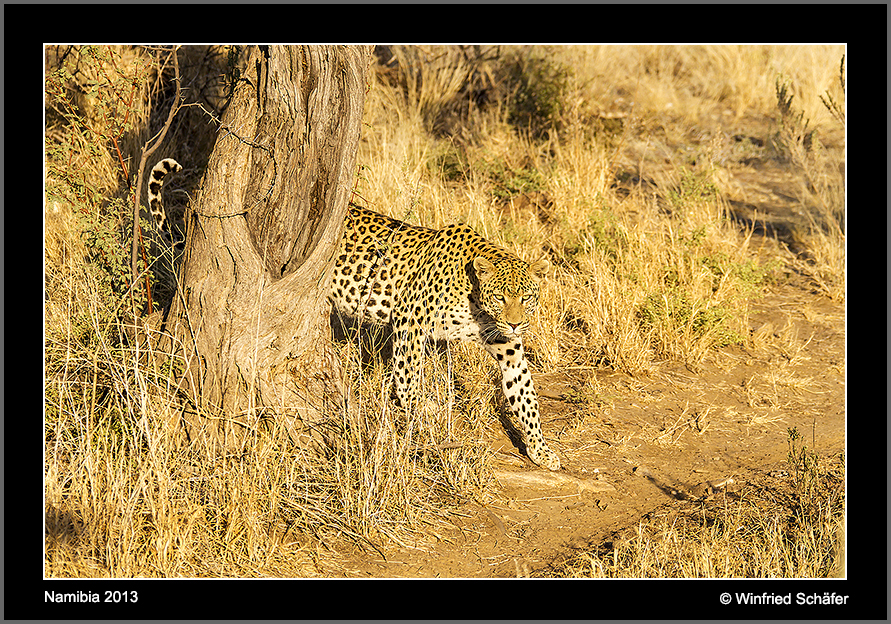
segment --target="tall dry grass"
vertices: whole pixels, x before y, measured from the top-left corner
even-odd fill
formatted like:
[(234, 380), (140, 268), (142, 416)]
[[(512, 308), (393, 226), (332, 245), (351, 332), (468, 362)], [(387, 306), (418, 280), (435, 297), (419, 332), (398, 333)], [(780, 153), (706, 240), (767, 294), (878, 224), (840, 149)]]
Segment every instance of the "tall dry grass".
[[(802, 206), (829, 206), (813, 224), (822, 233), (833, 214), (841, 235), (825, 236), (807, 258), (791, 258), (778, 242), (760, 239), (731, 221), (726, 198), (733, 188), (725, 129), (778, 119), (775, 77), (780, 73), (796, 88), (795, 110), (804, 111), (813, 129), (837, 123), (818, 99), (837, 79), (840, 50), (820, 47), (707, 47), (391, 48), (376, 59), (369, 85), (356, 191), (371, 209), (435, 228), (459, 220), (530, 261), (545, 255), (554, 264), (526, 348), (536, 372), (605, 367), (628, 372), (648, 371), (671, 359), (697, 367), (725, 344), (748, 340), (747, 303), (788, 264), (799, 263), (836, 298), (844, 293), (843, 179), (835, 151), (807, 152), (800, 132), (777, 144), (813, 182), (802, 183)], [(487, 497), (492, 454), (485, 441), (498, 422), (497, 370), (472, 344), (431, 351), (424, 386), (438, 407), (407, 415), (391, 407), (386, 364), (350, 339), (341, 344), (357, 409), (340, 416), (338, 443), (324, 459), (304, 453), (269, 419), (254, 422), (258, 432), (234, 451), (221, 451), (199, 432), (185, 437), (180, 419), (193, 408), (176, 389), (177, 362), (151, 364), (123, 335), (120, 292), (109, 287), (100, 258), (76, 215), (88, 210), (112, 222), (118, 218), (102, 200), (126, 195), (110, 147), (49, 111), (48, 146), (62, 144), (70, 158), (64, 167), (48, 167), (45, 221), (45, 476), (47, 576), (306, 576), (341, 573), (334, 553), (351, 543), (372, 552), (391, 543), (413, 543), (463, 500)], [(134, 101), (123, 159), (137, 162), (137, 147), (156, 130), (170, 103), (164, 53), (144, 48), (123, 48), (115, 65), (80, 48), (48, 51), (48, 71), (64, 56), (86, 69), (63, 84), (74, 100), (107, 97), (107, 92), (83, 93), (83, 85), (119, 70), (145, 76), (145, 90)], [(214, 128), (199, 108), (187, 108), (162, 151), (186, 164), (183, 180), (169, 189), (174, 204), (185, 202), (209, 154)], [(184, 79), (205, 109), (218, 112), (238, 59), (223, 48), (181, 49)], [(48, 94), (48, 111), (61, 106)], [(84, 125), (108, 122), (101, 115)]]
[[(742, 232), (729, 220), (727, 148), (721, 129), (743, 118), (778, 118), (775, 80), (787, 76), (799, 95), (796, 103), (815, 125), (836, 123), (818, 97), (836, 82), (841, 49), (788, 47), (655, 47), (457, 50), (434, 47), (395, 50), (383, 78), (372, 85), (360, 158), (365, 168), (358, 189), (372, 208), (433, 227), (460, 220), (530, 260), (548, 253), (558, 266), (543, 298), (539, 329), (548, 328), (550, 339), (532, 344), (552, 367), (576, 344), (590, 364), (601, 362), (629, 372), (647, 369), (654, 360), (672, 358), (696, 365), (716, 346), (741, 339), (747, 330), (747, 301), (771, 276), (780, 261), (756, 260), (750, 247), (751, 232)], [(511, 97), (522, 85), (511, 87), (508, 66), (537, 59), (551, 62), (552, 89), (560, 89), (561, 115), (544, 140), (535, 140), (509, 123)], [(506, 99), (466, 116), (464, 126), (451, 118), (472, 95), (456, 89), (461, 77), (478, 89), (496, 91)], [(830, 271), (836, 296), (843, 292), (843, 233), (823, 253), (812, 272)], [(648, 191), (624, 197), (614, 183), (623, 175), (650, 182)], [(843, 212), (842, 178), (836, 175), (819, 196)], [(712, 136), (694, 155), (686, 153), (693, 130)], [(584, 322), (585, 331), (562, 342), (557, 334), (568, 324)], [(603, 114), (627, 114), (619, 128)], [(396, 105), (415, 93), (415, 107)], [(831, 165), (813, 164), (826, 177)], [(451, 122), (447, 136), (434, 130)], [(488, 85), (500, 77), (499, 88)]]
[[(478, 495), (484, 489), (487, 457), (478, 422), (457, 424), (464, 417), (450, 411), (408, 419), (386, 401), (382, 368), (365, 374), (351, 345), (344, 346), (345, 359), (353, 358), (358, 410), (343, 415), (335, 445), (324, 458), (294, 446), (288, 434), (273, 421), (252, 421), (257, 434), (244, 437), (237, 448), (221, 449), (213, 436), (191, 429), (187, 438), (182, 419), (188, 404), (175, 390), (176, 380), (170, 369), (148, 367), (135, 346), (128, 346), (106, 308), (102, 310), (96, 280), (73, 258), (60, 289), (67, 289), (66, 299), (47, 303), (45, 423), (46, 576), (188, 576), (311, 576), (341, 573), (335, 561), (318, 565), (319, 555), (350, 543), (374, 552), (380, 543), (416, 543), (418, 526), (442, 518), (444, 507)], [(448, 377), (448, 371), (430, 371), (435, 380)]]

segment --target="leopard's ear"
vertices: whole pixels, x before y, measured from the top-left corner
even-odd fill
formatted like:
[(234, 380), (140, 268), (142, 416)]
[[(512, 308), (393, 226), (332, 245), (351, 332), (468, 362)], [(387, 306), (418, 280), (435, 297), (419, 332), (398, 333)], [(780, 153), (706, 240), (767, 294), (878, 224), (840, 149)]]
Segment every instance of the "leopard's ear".
[(474, 268), (476, 272), (477, 278), (481, 281), (486, 281), (495, 276), (496, 269), (493, 263), (483, 256), (476, 256), (473, 261)]
[(544, 279), (550, 267), (549, 261), (545, 258), (542, 258), (531, 264), (529, 268), (529, 271), (534, 280), (540, 281)]

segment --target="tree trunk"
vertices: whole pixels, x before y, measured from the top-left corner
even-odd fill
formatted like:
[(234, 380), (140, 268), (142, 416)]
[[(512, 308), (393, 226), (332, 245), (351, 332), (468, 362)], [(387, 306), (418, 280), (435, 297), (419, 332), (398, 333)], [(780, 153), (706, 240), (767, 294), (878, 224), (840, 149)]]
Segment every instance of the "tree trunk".
[(285, 419), (294, 432), (314, 427), (343, 405), (342, 373), (330, 343), (328, 290), (332, 265), (356, 176), (356, 159), (370, 50), (366, 47), (320, 46), (265, 46), (253, 49), (227, 110), (200, 189), (190, 208), (185, 255), (181, 273), (182, 292), (172, 305), (166, 326), (182, 346), (186, 360), (188, 385), (201, 410), (224, 415), (224, 422), (251, 426), (263, 414)]

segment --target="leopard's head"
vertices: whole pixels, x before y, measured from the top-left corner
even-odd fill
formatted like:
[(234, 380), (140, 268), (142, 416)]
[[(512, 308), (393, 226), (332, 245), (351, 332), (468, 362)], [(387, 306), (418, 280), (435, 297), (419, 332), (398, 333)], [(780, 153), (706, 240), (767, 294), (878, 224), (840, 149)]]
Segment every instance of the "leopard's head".
[(530, 319), (539, 304), (540, 285), (549, 267), (549, 263), (545, 258), (530, 264), (514, 257), (507, 257), (490, 259), (482, 256), (478, 256), (474, 259), (473, 264), (480, 290), (480, 305), (495, 321), (497, 329), (507, 337), (518, 336), (528, 328)]

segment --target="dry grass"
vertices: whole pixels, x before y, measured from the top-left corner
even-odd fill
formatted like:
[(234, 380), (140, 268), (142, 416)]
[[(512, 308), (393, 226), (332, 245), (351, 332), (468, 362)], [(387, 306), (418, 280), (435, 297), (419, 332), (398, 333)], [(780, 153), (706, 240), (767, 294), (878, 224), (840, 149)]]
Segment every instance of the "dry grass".
[[(812, 128), (838, 128), (818, 97), (837, 83), (839, 48), (734, 46), (519, 49), (394, 48), (372, 67), (359, 160), (358, 194), (371, 208), (430, 228), (461, 220), (529, 261), (546, 255), (554, 264), (527, 347), (532, 366), (542, 374), (577, 368), (607, 368), (632, 373), (656, 370), (664, 360), (683, 362), (694, 370), (724, 345), (742, 341), (774, 341), (771, 334), (749, 337), (748, 304), (786, 266), (802, 271), (832, 298), (844, 296), (844, 182), (841, 151), (819, 147), (791, 124), (777, 126), (776, 158), (791, 158), (800, 173), (800, 205), (809, 216), (807, 255), (791, 256), (778, 241), (759, 238), (730, 220), (732, 143), (719, 128), (778, 118), (775, 76), (781, 73), (795, 88), (794, 110), (803, 111)], [(496, 367), (469, 344), (431, 353), (425, 385), (434, 405), (407, 415), (388, 403), (386, 366), (363, 364), (362, 351), (348, 341), (342, 345), (358, 410), (342, 415), (339, 440), (325, 461), (306, 455), (272, 424), (264, 435), (248, 436), (237, 451), (222, 452), (199, 436), (184, 440), (180, 420), (189, 403), (175, 391), (176, 362), (153, 367), (121, 336), (122, 299), (103, 274), (103, 263), (77, 215), (90, 212), (123, 224), (105, 200), (126, 196), (114, 154), (91, 134), (48, 112), (49, 146), (63, 145), (67, 162), (55, 151), (47, 159), (64, 167), (48, 167), (45, 230), (45, 475), (47, 576), (305, 576), (338, 574), (335, 552), (350, 544), (373, 551), (384, 543), (413, 543), (454, 504), (488, 495), (491, 453), (485, 443), (488, 428), (497, 426)], [(772, 519), (765, 515), (759, 534), (767, 541), (753, 556), (773, 559), (746, 569), (691, 550), (681, 526), (641, 525), (639, 536), (611, 562), (592, 554), (591, 569), (614, 575), (750, 575), (800, 573)], [(116, 62), (121, 73), (139, 71), (146, 79), (133, 105), (132, 130), (121, 142), (127, 163), (166, 111), (161, 53), (126, 47)], [(214, 136), (205, 114), (192, 107), (159, 155), (196, 154), (177, 186), (194, 189)], [(223, 99), (226, 49), (183, 50), (186, 78), (209, 110)], [(76, 102), (89, 101), (84, 127), (98, 128), (109, 119), (91, 114), (109, 93), (85, 94), (82, 84), (102, 80), (111, 65), (83, 57), (79, 79), (65, 83)], [(713, 550), (732, 550), (734, 521), (743, 513), (741, 503), (707, 526)], [(764, 383), (809, 386), (810, 382), (778, 373)], [(647, 560), (641, 544), (663, 543)], [(794, 350), (802, 340), (786, 336), (780, 340)], [(619, 564), (625, 557), (639, 558), (630, 569)], [(185, 201), (172, 187), (173, 204)]]

